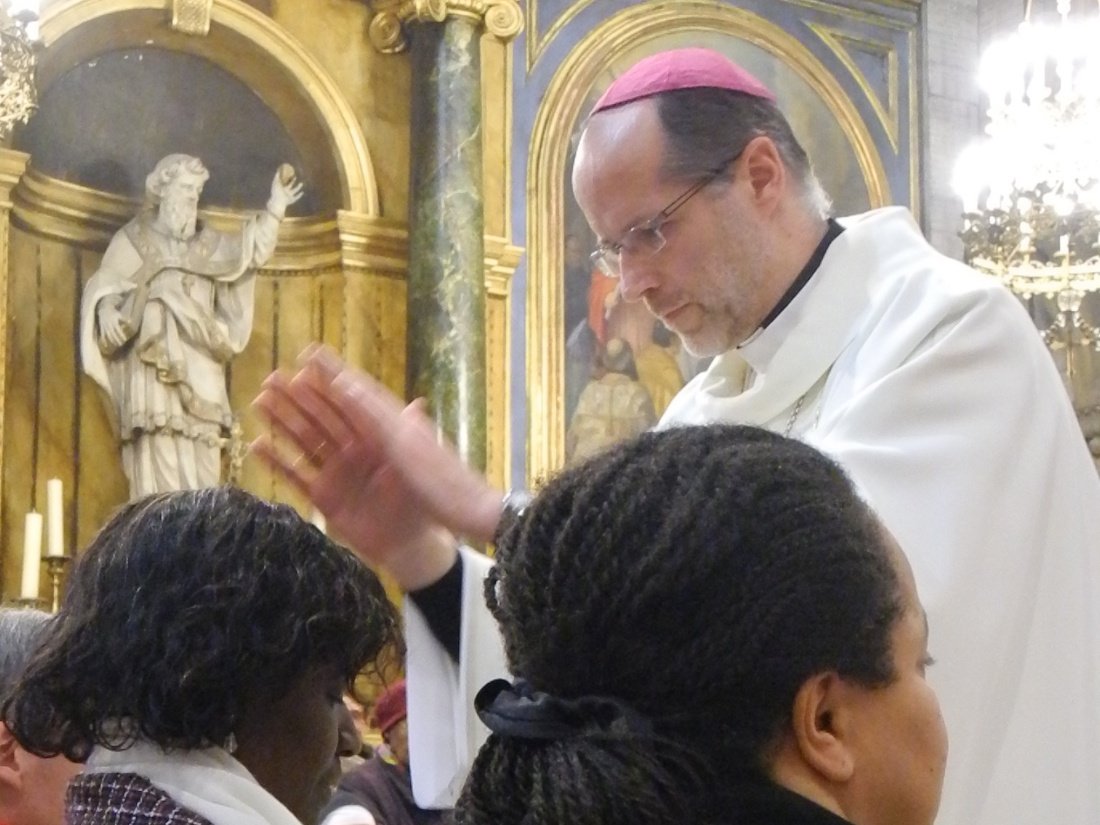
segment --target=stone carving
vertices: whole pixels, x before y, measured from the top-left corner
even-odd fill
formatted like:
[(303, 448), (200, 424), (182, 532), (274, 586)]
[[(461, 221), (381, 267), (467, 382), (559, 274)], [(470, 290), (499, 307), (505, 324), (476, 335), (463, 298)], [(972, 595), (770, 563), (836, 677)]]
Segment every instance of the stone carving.
[(442, 22), (450, 15), (472, 18), (483, 24), (487, 32), (502, 41), (508, 42), (519, 34), (523, 27), (523, 15), (517, 0), (394, 0), (385, 8), (377, 9), (369, 25), (368, 32), (371, 42), (378, 51), (389, 54), (404, 51), (409, 44), (403, 27), (411, 23), (422, 22)]
[(81, 352), (84, 371), (105, 390), (111, 401), (120, 440), (123, 468), (129, 480), (131, 498), (157, 492), (216, 485), (220, 481), (222, 451), (234, 422), (226, 390), (225, 367), (246, 345), (252, 329), (255, 269), (270, 260), (287, 206), (301, 198), (302, 190), (292, 167), (284, 163), (275, 174), (265, 211), (248, 217), (239, 231), (226, 232), (200, 226), (197, 217), (198, 199), (209, 173), (198, 158), (176, 153), (162, 159), (146, 180), (147, 203), (140, 213), (115, 234), (98, 269), (83, 290), (81, 314)]

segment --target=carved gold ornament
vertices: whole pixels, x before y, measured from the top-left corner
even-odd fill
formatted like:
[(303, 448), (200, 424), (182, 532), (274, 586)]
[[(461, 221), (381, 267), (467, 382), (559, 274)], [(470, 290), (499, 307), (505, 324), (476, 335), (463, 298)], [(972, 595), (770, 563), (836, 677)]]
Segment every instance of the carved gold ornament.
[(200, 36), (204, 36), (209, 33), (213, 4), (213, 0), (173, 0), (172, 7), (172, 28), (185, 34)]
[(368, 33), (373, 46), (382, 53), (397, 53), (407, 49), (408, 43), (404, 28), (407, 24), (421, 22), (443, 22), (448, 16), (463, 17), (476, 20), (493, 36), (504, 42), (510, 41), (523, 30), (523, 17), (518, 0), (404, 0), (374, 14), (369, 25)]

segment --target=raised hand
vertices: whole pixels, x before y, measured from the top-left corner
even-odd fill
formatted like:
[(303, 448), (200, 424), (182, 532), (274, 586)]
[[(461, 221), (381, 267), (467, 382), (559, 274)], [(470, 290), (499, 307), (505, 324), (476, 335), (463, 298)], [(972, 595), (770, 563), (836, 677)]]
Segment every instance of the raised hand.
[(314, 502), (332, 529), (367, 561), (385, 566), (405, 589), (415, 589), (437, 579), (454, 562), (452, 532), (480, 541), (489, 541), (501, 513), (501, 497), (448, 446), (439, 442), (435, 427), (418, 402), (406, 406), (370, 376), (346, 366), (332, 351), (313, 347), (303, 358), (302, 366), (294, 376), (276, 373), (268, 378), (255, 404), (272, 427), (272, 434), (257, 441), (252, 449)]
[(283, 219), (288, 206), (298, 201), (304, 193), (304, 185), (297, 179), (295, 171), (289, 164), (282, 164), (276, 172), (272, 181), (270, 196), (266, 207), (276, 218)]

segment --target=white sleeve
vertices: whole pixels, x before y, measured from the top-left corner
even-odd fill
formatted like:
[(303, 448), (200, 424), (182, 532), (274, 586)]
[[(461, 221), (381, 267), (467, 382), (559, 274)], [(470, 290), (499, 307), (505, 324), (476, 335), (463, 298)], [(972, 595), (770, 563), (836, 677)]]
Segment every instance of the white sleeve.
[(404, 603), (407, 658), (406, 662), (410, 768), (415, 801), (421, 808), (448, 808), (454, 805), (476, 753), (489, 734), (473, 709), (473, 699), (480, 687), (494, 679), (508, 676), (502, 641), (497, 624), (489, 612), (483, 596), (483, 582), (493, 563), (487, 556), (467, 548), (460, 548), (463, 567), (462, 603), (459, 664), (455, 663), (431, 631), (422, 613), (407, 596)]

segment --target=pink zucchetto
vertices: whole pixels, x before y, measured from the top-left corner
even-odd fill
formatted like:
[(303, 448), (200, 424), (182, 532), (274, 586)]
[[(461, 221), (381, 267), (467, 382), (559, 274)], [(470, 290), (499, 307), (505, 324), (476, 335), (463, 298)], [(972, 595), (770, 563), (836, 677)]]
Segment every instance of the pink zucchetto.
[(613, 82), (593, 107), (591, 114), (668, 91), (697, 88), (720, 88), (739, 92), (775, 102), (775, 95), (755, 77), (720, 53), (705, 48), (682, 48), (658, 53), (639, 61)]

